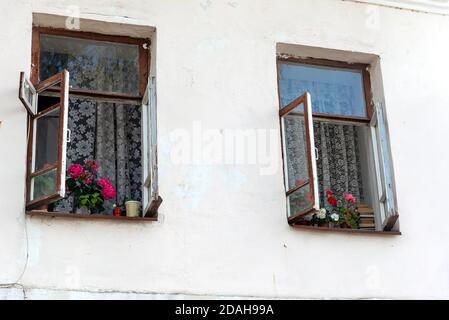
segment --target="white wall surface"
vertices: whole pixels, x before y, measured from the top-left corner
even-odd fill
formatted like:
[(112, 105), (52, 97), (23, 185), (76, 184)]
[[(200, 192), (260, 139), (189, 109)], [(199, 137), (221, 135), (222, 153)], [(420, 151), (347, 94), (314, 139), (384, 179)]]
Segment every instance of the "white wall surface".
[[(447, 55), (449, 51), (449, 17), (339, 0), (257, 0), (115, 0), (79, 1), (22, 0), (0, 2), (0, 98), (0, 284), (18, 282), (37, 297), (54, 296), (53, 291), (107, 292), (197, 296), (230, 296), (304, 298), (449, 298), (449, 229), (447, 208), (449, 91)], [(164, 200), (159, 223), (123, 223), (112, 221), (77, 221), (61, 219), (24, 218), (24, 189), (26, 142), (26, 114), (17, 97), (19, 71), (30, 69), (32, 12), (66, 15), (68, 5), (78, 4), (82, 18), (157, 27), (157, 66), (160, 155), (160, 191)], [(279, 129), (277, 92), (276, 49), (277, 42), (360, 52), (380, 56), (396, 177), (402, 236), (396, 237), (334, 234), (293, 230), (286, 222), (285, 195), (281, 161), (275, 175), (261, 176), (256, 165), (173, 165), (170, 156), (173, 145), (169, 135), (178, 128), (192, 130), (194, 122), (201, 121), (203, 128), (228, 129)], [(0, 297), (22, 297), (20, 289), (0, 292)], [(271, 148), (281, 150), (279, 136)]]

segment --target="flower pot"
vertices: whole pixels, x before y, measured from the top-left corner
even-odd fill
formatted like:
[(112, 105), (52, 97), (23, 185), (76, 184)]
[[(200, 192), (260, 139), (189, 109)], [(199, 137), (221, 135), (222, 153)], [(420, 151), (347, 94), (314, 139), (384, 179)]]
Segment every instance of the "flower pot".
[(141, 204), (139, 201), (129, 201), (125, 203), (126, 209), (126, 213), (127, 217), (136, 218), (134, 217), (139, 217)]

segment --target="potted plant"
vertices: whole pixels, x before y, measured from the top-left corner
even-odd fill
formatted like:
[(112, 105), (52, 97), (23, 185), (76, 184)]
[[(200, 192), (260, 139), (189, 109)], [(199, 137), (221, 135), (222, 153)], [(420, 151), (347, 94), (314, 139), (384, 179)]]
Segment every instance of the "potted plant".
[(116, 198), (116, 191), (109, 180), (105, 178), (98, 179), (98, 165), (96, 161), (86, 160), (84, 166), (79, 164), (71, 164), (68, 170), (66, 184), (69, 195), (74, 195), (74, 212), (81, 214), (92, 214), (104, 211), (104, 202)]
[(338, 200), (332, 191), (327, 191), (326, 194), (328, 203), (332, 206), (333, 210), (329, 217), (331, 221), (342, 228), (358, 229), (359, 225), (360, 217), (357, 211), (356, 199), (353, 195), (349, 194), (344, 194), (342, 199)]

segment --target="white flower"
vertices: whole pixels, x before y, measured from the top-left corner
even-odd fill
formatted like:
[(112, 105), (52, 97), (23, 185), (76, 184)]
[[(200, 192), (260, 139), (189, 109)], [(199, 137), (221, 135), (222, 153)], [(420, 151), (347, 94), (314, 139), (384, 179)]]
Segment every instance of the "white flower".
[(326, 209), (320, 209), (317, 213), (317, 217), (320, 219), (324, 220), (326, 217), (327, 213)]
[(330, 216), (333, 221), (338, 222), (340, 217), (339, 216), (337, 213), (335, 213)]

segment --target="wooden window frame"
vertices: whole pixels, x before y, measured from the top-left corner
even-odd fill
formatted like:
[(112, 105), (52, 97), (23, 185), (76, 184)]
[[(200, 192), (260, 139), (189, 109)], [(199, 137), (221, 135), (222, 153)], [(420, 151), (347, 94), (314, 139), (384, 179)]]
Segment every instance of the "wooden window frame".
[[(139, 64), (139, 94), (135, 95), (84, 89), (75, 89), (69, 88), (68, 92), (69, 96), (91, 99), (102, 99), (110, 101), (132, 104), (143, 105), (145, 97), (149, 96), (147, 91), (149, 79), (151, 60), (151, 55), (150, 51), (151, 43), (150, 39), (137, 38), (125, 36), (106, 35), (92, 32), (74, 31), (69, 30), (44, 27), (33, 27), (32, 34), (31, 74), (30, 81), (35, 86), (39, 84), (40, 68), (40, 52), (41, 48), (40, 41), (42, 35), (49, 35), (103, 42), (115, 43), (133, 45), (137, 45), (139, 49), (138, 66)], [(156, 195), (154, 199), (150, 199), (147, 208), (143, 208), (143, 217), (136, 218), (118, 217), (110, 217), (110, 219), (128, 221), (157, 221), (158, 210), (163, 201), (159, 194), (156, 186)], [(46, 217), (77, 217), (79, 216), (58, 212), (42, 212), (34, 210), (26, 212), (30, 215)], [(108, 219), (101, 215), (92, 215), (82, 218), (97, 220)], [(23, 98), (20, 97), (25, 107), (30, 114), (29, 121), (32, 121), (33, 116)], [(59, 88), (51, 88), (47, 90), (51, 93), (57, 93)], [(145, 188), (149, 182), (143, 181), (143, 187)], [(21, 84), (24, 76), (24, 73), (21, 77)], [(156, 154), (156, 167), (157, 165), (157, 152)], [(29, 195), (27, 190), (27, 199), (29, 199)], [(27, 167), (28, 173), (31, 167)]]
[[(351, 63), (324, 59), (308, 58), (303, 58), (285, 55), (278, 55), (277, 60), (278, 99), (281, 110), (285, 109), (295, 101), (282, 108), (282, 103), (280, 85), (280, 64), (287, 62), (322, 67), (327, 67), (361, 72), (362, 76), (364, 95), (365, 99), (366, 117), (345, 116), (332, 114), (316, 113), (312, 112), (312, 120), (330, 123), (351, 124), (367, 126), (371, 129), (373, 122), (376, 118), (376, 109), (373, 98), (371, 86), (371, 78), (369, 70), (370, 65), (361, 63)], [(349, 232), (361, 234), (382, 234), (401, 235), (400, 232), (391, 231), (400, 216), (396, 213), (388, 217), (382, 226), (383, 231), (350, 230)], [(311, 230), (315, 229), (320, 230), (325, 228), (309, 227), (289, 222), (293, 226), (302, 229)], [(326, 228), (331, 231), (346, 232), (345, 229), (334, 229)], [(284, 182), (287, 186), (287, 177), (284, 169)], [(296, 112), (291, 114), (306, 116), (306, 114)], [(281, 133), (282, 145), (282, 149), (285, 142)], [(376, 175), (382, 174), (376, 168)], [(396, 194), (394, 191), (394, 197), (396, 202)], [(374, 178), (379, 181), (379, 176)], [(378, 184), (383, 182), (377, 181)]]
[(158, 176), (158, 161), (157, 138), (157, 104), (156, 81), (156, 77), (152, 77), (149, 80), (148, 87), (144, 96), (142, 103), (143, 128), (142, 147), (142, 152), (147, 155), (142, 163), (144, 169), (143, 184), (143, 204), (145, 205), (143, 208), (143, 215), (146, 217), (151, 217), (156, 216), (163, 200), (159, 195)]
[[(315, 180), (317, 173), (315, 152), (312, 151), (312, 143), (314, 143), (313, 128), (313, 121), (311, 115), (311, 98), (310, 93), (306, 92), (279, 111), (279, 115), (281, 123), (282, 133), (282, 138), (283, 160), (286, 191), (286, 195), (287, 199), (298, 191), (307, 186), (309, 186), (309, 192), (312, 196), (311, 205), (307, 208), (300, 212), (288, 217), (288, 220), (291, 225), (299, 219), (319, 209), (318, 186)], [(302, 104), (303, 106), (303, 110), (305, 138), (306, 153), (308, 168), (308, 180), (298, 185), (291, 189), (289, 189), (287, 164), (287, 158), (285, 154), (284, 156), (286, 145), (284, 137), (285, 133), (285, 126), (282, 119), (288, 115), (294, 115), (298, 114), (292, 111)]]
[[(47, 90), (57, 84), (60, 84), (59, 93), (60, 102), (41, 111), (35, 110), (31, 110), (23, 100), (22, 93), (22, 85), (25, 78), (25, 74), (21, 73), (20, 91), (19, 96), (28, 112), (29, 112), (28, 121), (28, 133), (26, 181), (26, 210), (32, 210), (48, 203), (59, 200), (65, 197), (65, 178), (66, 150), (68, 114), (68, 99), (69, 73), (65, 70), (37, 84), (34, 89), (36, 97), (42, 92)], [(35, 141), (36, 121), (46, 114), (50, 113), (56, 109), (60, 110), (58, 130), (57, 149), (57, 162), (46, 168), (35, 171), (33, 162), (35, 154)], [(32, 180), (56, 169), (55, 193), (37, 199), (31, 200)]]
[(35, 85), (39, 82), (40, 68), (40, 45), (41, 35), (51, 35), (79, 39), (122, 44), (135, 45), (139, 46), (139, 96), (120, 93), (104, 92), (95, 90), (79, 89), (69, 89), (69, 95), (91, 98), (110, 99), (117, 100), (123, 102), (132, 102), (141, 104), (148, 82), (150, 61), (151, 57), (149, 50), (151, 43), (151, 39), (136, 38), (125, 36), (106, 35), (92, 32), (74, 31), (69, 30), (44, 27), (33, 27), (32, 36), (32, 49), (31, 82)]

